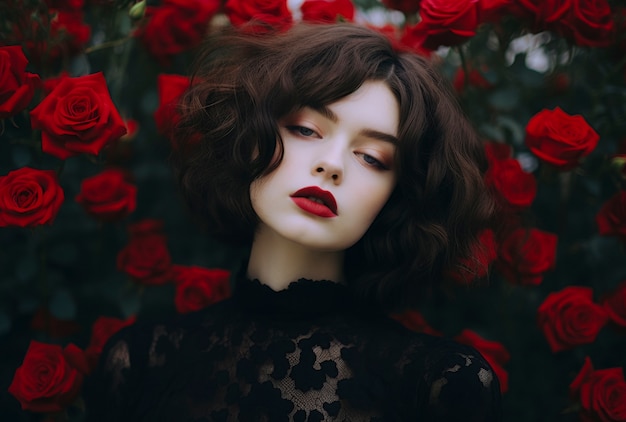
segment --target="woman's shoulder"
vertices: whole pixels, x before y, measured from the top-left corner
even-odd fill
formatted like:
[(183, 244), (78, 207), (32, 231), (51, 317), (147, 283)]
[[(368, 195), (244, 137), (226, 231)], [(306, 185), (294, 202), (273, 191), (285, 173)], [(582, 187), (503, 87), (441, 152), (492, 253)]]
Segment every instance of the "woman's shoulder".
[(361, 357), (369, 360), (363, 364), (371, 367), (376, 366), (383, 372), (389, 375), (390, 383), (400, 385), (404, 389), (415, 392), (412, 398), (406, 397), (407, 401), (413, 400), (415, 410), (424, 416), (424, 420), (459, 421), (485, 421), (489, 422), (501, 420), (501, 408), (500, 385), (495, 373), (485, 358), (474, 348), (442, 336), (420, 333), (409, 330), (396, 321), (389, 319), (374, 325), (373, 331), (368, 334), (369, 340)]

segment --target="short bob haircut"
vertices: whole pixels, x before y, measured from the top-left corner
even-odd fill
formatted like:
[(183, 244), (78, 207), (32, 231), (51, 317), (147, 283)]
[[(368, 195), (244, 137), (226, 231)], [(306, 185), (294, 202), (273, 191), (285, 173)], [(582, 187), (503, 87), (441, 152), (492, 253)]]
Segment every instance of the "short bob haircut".
[(190, 89), (183, 95), (180, 105), (181, 118), (175, 138), (173, 161), (175, 173), (187, 202), (213, 235), (224, 241), (241, 245), (250, 245), (258, 219), (251, 205), (249, 189), (251, 182), (273, 171), (282, 160), (282, 144), (277, 122), (282, 117), (304, 106), (316, 108), (330, 104), (354, 92), (366, 81), (384, 81), (398, 101), (400, 114), (395, 162), (397, 185), (390, 198), (362, 239), (346, 251), (345, 268), (347, 282), (359, 298), (385, 311), (399, 310), (415, 304), (420, 296), (441, 280), (446, 271), (455, 268), (461, 257), (469, 258), (476, 246), (478, 232), (489, 226), (494, 212), (493, 201), (483, 182), (486, 163), (482, 143), (460, 109), (447, 83), (426, 59), (407, 51), (397, 51), (385, 36), (371, 29), (350, 24), (316, 25), (298, 24), (288, 31), (274, 34), (257, 34), (226, 30), (208, 41), (197, 61)]

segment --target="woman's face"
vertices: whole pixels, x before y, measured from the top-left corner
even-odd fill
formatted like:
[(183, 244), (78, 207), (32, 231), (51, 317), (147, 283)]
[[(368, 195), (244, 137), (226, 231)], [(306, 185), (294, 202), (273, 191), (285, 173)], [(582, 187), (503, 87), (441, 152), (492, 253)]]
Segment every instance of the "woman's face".
[(279, 167), (271, 173), (253, 182), (250, 189), (252, 205), (260, 220), (259, 230), (272, 230), (274, 234), (312, 249), (326, 251), (340, 251), (349, 248), (363, 236), (390, 196), (396, 184), (394, 159), (399, 118), (399, 106), (394, 96), (385, 83), (378, 81), (368, 81), (353, 93), (322, 109), (303, 108), (288, 115), (279, 121), (279, 129), (284, 143), (284, 155)]

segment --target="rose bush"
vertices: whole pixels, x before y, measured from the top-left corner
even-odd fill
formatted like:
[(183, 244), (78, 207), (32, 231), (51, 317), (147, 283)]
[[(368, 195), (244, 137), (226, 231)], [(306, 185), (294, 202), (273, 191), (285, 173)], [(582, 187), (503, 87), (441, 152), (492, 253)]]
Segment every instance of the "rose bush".
[(583, 116), (577, 115), (573, 116), (566, 113), (557, 106), (554, 110), (542, 110), (530, 119), (526, 127), (526, 146), (541, 160), (561, 170), (569, 170), (578, 166), (581, 159), (590, 154), (596, 146), (600, 137), (586, 121)]
[[(5, 0), (0, 3), (0, 168), (0, 284), (0, 339), (3, 345), (0, 379), (17, 398), (0, 401), (0, 420), (82, 420), (80, 401), (66, 375), (92, 371), (108, 339), (123, 326), (155, 315), (162, 320), (205, 305), (223, 294), (199, 269), (177, 277), (176, 268), (236, 268), (244, 258), (204, 235), (190, 219), (174, 189), (167, 163), (172, 147), (182, 145), (171, 137), (178, 121), (177, 100), (190, 83), (188, 73), (198, 45), (222, 26), (238, 26), (256, 34), (289, 28), (296, 19), (323, 22), (353, 19), (384, 34), (396, 49), (413, 51), (437, 65), (457, 88), (454, 94), (485, 142), (487, 183), (503, 197), (497, 207), (500, 223), (484, 231), (473, 253), (442, 273), (447, 282), (426, 288), (421, 307), (391, 315), (409, 328), (422, 333), (454, 337), (477, 348), (492, 364), (508, 397), (503, 402), (507, 421), (552, 420), (582, 420), (621, 420), (622, 382), (617, 369), (624, 364), (619, 351), (626, 350), (626, 320), (623, 192), (626, 188), (626, 101), (626, 31), (626, 6), (618, 0), (491, 0), (469, 1), (431, 0), (352, 0), (312, 0), (287, 3), (283, 0), (153, 0)], [(70, 369), (36, 374), (39, 385), (22, 383), (27, 377), (11, 378), (23, 362), (31, 338), (66, 345), (57, 367), (44, 360), (43, 368)], [(591, 365), (578, 378), (570, 406), (565, 388), (587, 355), (613, 369), (611, 375), (590, 383)], [(594, 289), (597, 303), (575, 294), (558, 300), (551, 296), (573, 285)], [(75, 82), (102, 71), (107, 78), (73, 94)], [(549, 347), (538, 348), (536, 338), (545, 330), (557, 347), (570, 352), (552, 353)], [(116, 215), (96, 222), (81, 206)], [(103, 127), (88, 129), (104, 113), (113, 116)], [(119, 169), (125, 177), (94, 177), (111, 168)], [(598, 329), (602, 322), (604, 312), (613, 329)], [(548, 315), (539, 326), (539, 308)], [(36, 118), (28, 112), (44, 104)], [(129, 134), (118, 137), (123, 122)], [(136, 201), (130, 187), (137, 186)]]
[(74, 320), (66, 320), (55, 317), (47, 308), (41, 307), (36, 311), (31, 320), (30, 327), (32, 330), (44, 333), (54, 339), (64, 339), (81, 331), (81, 326)]
[(49, 170), (38, 170), (27, 167), (23, 167), (13, 171), (4, 176), (0, 176), (0, 227), (10, 226), (29, 227), (45, 224), (52, 224), (64, 200), (64, 193), (58, 182), (56, 172)]
[(441, 46), (453, 46), (462, 43), (476, 34), (476, 29), (480, 22), (480, 2), (476, 0), (460, 0), (456, 1), (442, 0), (421, 0), (420, 5), (420, 11), (421, 21), (409, 29), (417, 39), (418, 44), (427, 49), (434, 50)]
[(238, 26), (246, 25), (252, 23), (257, 31), (262, 31), (268, 29), (286, 30), (290, 27), (293, 21), (291, 12), (288, 7), (286, 0), (226, 0), (223, 9), (233, 25)]
[(117, 269), (127, 274), (136, 282), (141, 284), (154, 285), (162, 284), (172, 280), (173, 272), (171, 257), (167, 245), (167, 238), (159, 231), (155, 230), (155, 224), (152, 220), (147, 222), (142, 222), (129, 226), (130, 238), (128, 244), (117, 254)]
[(32, 340), (25, 355), (23, 364), (16, 371), (8, 391), (19, 400), (22, 408), (38, 412), (57, 412), (62, 410), (75, 400), (79, 393), (83, 380), (84, 373), (80, 372), (72, 363), (79, 367), (85, 369), (81, 361), (80, 350), (72, 344), (68, 345), (64, 350), (61, 346), (42, 343)]
[(139, 30), (137, 34), (147, 51), (161, 63), (165, 65), (169, 64), (173, 56), (198, 45), (208, 31), (209, 22), (220, 6), (220, 2), (216, 0), (164, 0), (157, 6), (148, 6), (145, 14), (146, 22)]
[(17, 6), (13, 6), (18, 11), (22, 12), (12, 24), (11, 31), (6, 38), (14, 43), (21, 43), (29, 54), (31, 61), (46, 66), (78, 55), (85, 47), (91, 36), (91, 27), (85, 23), (82, 9), (65, 7), (57, 9), (53, 7), (47, 7), (43, 8), (32, 1), (23, 1)]
[(406, 14), (413, 14), (418, 12), (420, 6), (421, 0), (381, 0), (384, 5), (388, 8), (398, 10)]
[(580, 420), (584, 422), (618, 422), (626, 420), (626, 384), (623, 369), (618, 367), (599, 370), (594, 370), (590, 357), (586, 357), (582, 368), (569, 387), (571, 396), (581, 404)]
[(154, 119), (159, 133), (172, 140), (173, 130), (180, 119), (180, 116), (176, 108), (176, 104), (180, 96), (190, 86), (190, 81), (188, 77), (179, 75), (159, 74), (157, 80), (157, 86), (159, 102), (158, 108), (154, 111)]
[(504, 205), (513, 208), (522, 208), (529, 207), (535, 198), (537, 190), (537, 184), (533, 174), (524, 172), (518, 160), (510, 158), (508, 159), (493, 161), (485, 176), (487, 185), (493, 187), (498, 194), (498, 197)]
[(326, 23), (332, 23), (340, 21), (353, 21), (355, 10), (351, 0), (306, 0), (301, 4), (302, 21)]
[(0, 119), (9, 117), (25, 109), (33, 98), (36, 88), (40, 81), (39, 75), (34, 74), (26, 71), (28, 61), (24, 55), (20, 46), (8, 46), (6, 47), (0, 47), (0, 79), (2, 83), (0, 86)]
[(614, 235), (626, 243), (626, 190), (621, 190), (613, 196), (607, 201), (603, 205), (596, 215), (596, 221), (600, 235)]
[(118, 139), (126, 133), (126, 127), (110, 97), (105, 79), (102, 73), (94, 74), (80, 77), (62, 79), (41, 103), (31, 111), (31, 120), (33, 128), (42, 130), (42, 150), (62, 160), (81, 153), (97, 155), (107, 143)]
[(87, 212), (95, 218), (105, 221), (111, 221), (120, 219), (127, 216), (135, 210), (137, 190), (136, 186), (126, 182), (126, 177), (123, 171), (116, 169), (108, 169), (94, 176), (84, 179), (81, 184), (81, 190), (75, 199)]
[(556, 263), (556, 249), (558, 239), (556, 235), (533, 228), (528, 230), (523, 228), (517, 228), (507, 235), (500, 245), (499, 255), (496, 266), (500, 273), (508, 280), (513, 283), (518, 283), (526, 285), (537, 285), (541, 283), (545, 272), (553, 269)]
[(607, 312), (609, 317), (612, 322), (621, 327), (626, 328), (626, 280), (620, 283), (615, 290), (606, 296), (603, 302), (604, 307)]
[(547, 296), (538, 309), (537, 314), (538, 323), (553, 353), (568, 349), (581, 344), (593, 343), (600, 330), (608, 323), (608, 315), (605, 309), (593, 301), (593, 291), (590, 287), (568, 286), (560, 291), (551, 293)]
[(174, 266), (176, 290), (174, 301), (176, 308), (179, 313), (187, 313), (197, 311), (222, 300), (230, 296), (230, 286), (229, 282), (230, 272), (222, 269), (210, 269), (194, 266), (187, 267), (183, 266)]
[(558, 30), (566, 36), (574, 41), (577, 45), (592, 47), (605, 47), (611, 44), (613, 40), (614, 23), (611, 8), (607, 0), (587, 0), (581, 1), (565, 2), (568, 11), (559, 23)]
[(485, 77), (484, 73), (487, 69), (477, 69), (470, 66), (466, 75), (465, 69), (461, 68), (457, 69), (452, 83), (457, 92), (462, 93), (466, 87), (466, 85), (486, 90), (493, 88), (494, 84)]

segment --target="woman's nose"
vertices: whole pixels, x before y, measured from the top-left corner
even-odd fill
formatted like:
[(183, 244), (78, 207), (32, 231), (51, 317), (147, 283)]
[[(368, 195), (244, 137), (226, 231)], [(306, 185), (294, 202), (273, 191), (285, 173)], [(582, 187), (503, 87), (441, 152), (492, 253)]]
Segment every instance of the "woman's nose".
[(312, 172), (314, 175), (318, 175), (331, 180), (335, 184), (341, 183), (343, 175), (343, 166), (341, 152), (336, 148), (331, 149), (326, 149), (322, 155), (322, 157), (314, 162), (312, 168)]

